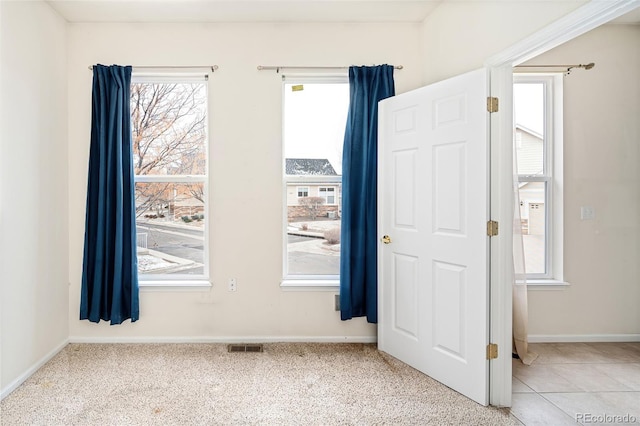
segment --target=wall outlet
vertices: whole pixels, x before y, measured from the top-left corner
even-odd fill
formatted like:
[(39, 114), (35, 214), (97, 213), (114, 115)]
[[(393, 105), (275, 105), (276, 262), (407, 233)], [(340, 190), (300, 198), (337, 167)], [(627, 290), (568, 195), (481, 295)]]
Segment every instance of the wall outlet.
[(589, 206), (582, 206), (581, 209), (581, 220), (594, 220), (595, 218), (595, 210), (593, 207)]
[(230, 278), (228, 282), (228, 291), (234, 292), (237, 291), (237, 280), (234, 278)]
[(334, 300), (334, 307), (335, 311), (340, 311), (340, 295), (338, 294), (336, 294)]

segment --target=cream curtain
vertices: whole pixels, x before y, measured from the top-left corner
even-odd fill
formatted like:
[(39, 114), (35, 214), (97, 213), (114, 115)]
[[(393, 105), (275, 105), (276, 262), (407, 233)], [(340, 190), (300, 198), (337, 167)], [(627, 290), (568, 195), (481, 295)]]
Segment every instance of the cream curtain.
[(517, 170), (517, 151), (514, 143), (513, 151), (514, 179), (513, 178), (514, 194), (513, 237), (513, 265), (514, 269), (513, 296), (513, 353), (517, 355), (524, 364), (529, 365), (536, 359), (538, 355), (528, 350), (528, 310), (527, 289), (525, 261), (520, 208), (519, 185)]

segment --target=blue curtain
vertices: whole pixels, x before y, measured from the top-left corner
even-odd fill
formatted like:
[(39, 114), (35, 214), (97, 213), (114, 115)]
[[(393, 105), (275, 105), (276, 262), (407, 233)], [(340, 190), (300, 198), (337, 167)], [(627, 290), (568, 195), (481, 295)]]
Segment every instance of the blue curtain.
[(83, 267), (80, 313), (80, 319), (87, 319), (92, 322), (111, 321), (111, 325), (119, 324), (128, 319), (135, 322), (139, 316), (139, 304), (137, 264), (134, 189), (130, 103), (131, 66), (111, 66), (95, 65), (93, 71), (92, 119)]
[(366, 316), (369, 323), (377, 323), (377, 129), (378, 101), (395, 95), (392, 65), (382, 65), (371, 67), (349, 67), (350, 101), (343, 150), (341, 244), (340, 279), (340, 303), (342, 320)]

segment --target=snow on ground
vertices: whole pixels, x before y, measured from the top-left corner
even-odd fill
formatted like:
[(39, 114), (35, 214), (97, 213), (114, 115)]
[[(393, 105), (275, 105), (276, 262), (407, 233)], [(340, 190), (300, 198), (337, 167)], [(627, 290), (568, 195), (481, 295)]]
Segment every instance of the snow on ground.
[(175, 264), (164, 259), (154, 256), (147, 254), (143, 255), (138, 255), (138, 270), (141, 272), (147, 272), (156, 270), (164, 268), (168, 268), (174, 266)]

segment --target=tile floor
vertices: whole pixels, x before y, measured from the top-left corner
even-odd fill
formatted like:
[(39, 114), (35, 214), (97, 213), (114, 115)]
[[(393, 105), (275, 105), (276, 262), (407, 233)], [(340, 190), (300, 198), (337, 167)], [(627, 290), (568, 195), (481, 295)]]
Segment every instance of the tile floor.
[(513, 360), (513, 394), (511, 414), (525, 426), (540, 425), (551, 425), (555, 426), (583, 424), (640, 424), (640, 341), (631, 343), (542, 343), (529, 345), (531, 351), (539, 354), (538, 359), (530, 366), (525, 366), (518, 360)]

